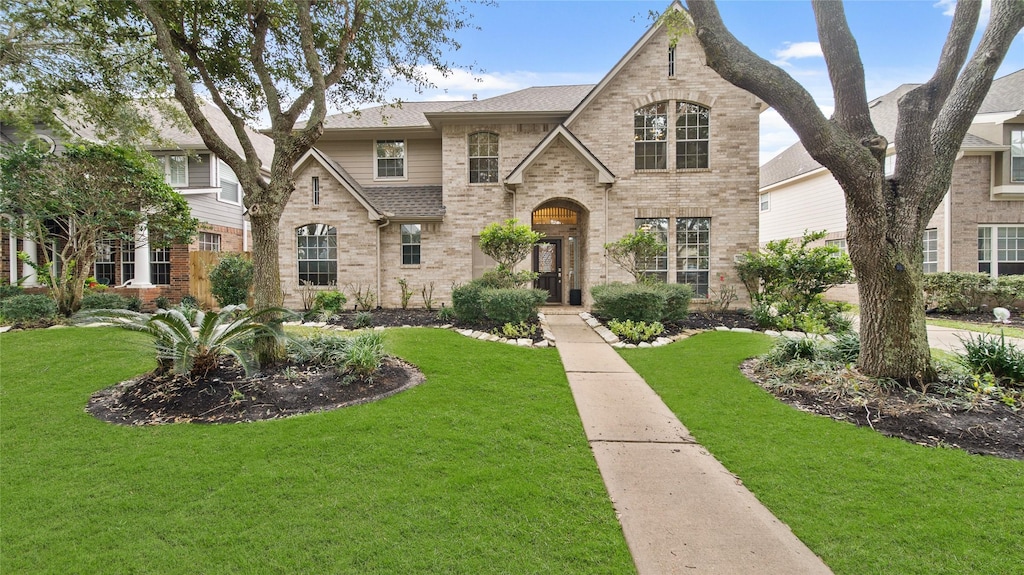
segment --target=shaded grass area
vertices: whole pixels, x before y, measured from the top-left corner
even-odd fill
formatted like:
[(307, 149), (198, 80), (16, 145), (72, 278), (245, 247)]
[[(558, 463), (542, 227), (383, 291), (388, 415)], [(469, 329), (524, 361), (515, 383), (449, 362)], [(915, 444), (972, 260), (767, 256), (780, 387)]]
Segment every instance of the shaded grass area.
[(735, 367), (744, 359), (766, 352), (771, 340), (761, 335), (709, 332), (663, 348), (621, 351), (623, 356), (659, 394), (699, 441), (732, 472), (838, 574), (1020, 574), (1024, 560), (1024, 462), (969, 455), (958, 450), (921, 447), (846, 423), (804, 413), (782, 403), (744, 377)]
[(928, 318), (927, 323), (931, 325), (988, 334), (1003, 335), (1007, 337), (1020, 338), (1024, 338), (1024, 329), (996, 324), (983, 324), (936, 318)]
[(387, 335), (394, 353), (418, 365), (428, 377), (424, 384), (386, 400), (333, 412), (251, 424), (119, 428), (94, 419), (82, 410), (92, 392), (154, 367), (144, 339), (123, 331), (101, 328), (25, 332), (0, 335), (0, 451), (2, 455), (0, 569), (5, 573), (582, 573), (634, 573), (629, 553), (587, 444), (555, 350), (521, 349), (474, 341), (444, 330), (395, 329)]

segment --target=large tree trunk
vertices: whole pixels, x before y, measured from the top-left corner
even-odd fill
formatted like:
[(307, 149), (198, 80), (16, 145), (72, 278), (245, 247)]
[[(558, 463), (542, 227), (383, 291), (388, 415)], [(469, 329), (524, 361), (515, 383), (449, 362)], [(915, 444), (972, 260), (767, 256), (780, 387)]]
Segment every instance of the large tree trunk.
[[(278, 204), (268, 202), (255, 204), (255, 210), (250, 209), (250, 217), (253, 241), (252, 249), (254, 306), (257, 310), (282, 306), (283, 300), (279, 267), (279, 223), (285, 201)], [(257, 339), (254, 348), (261, 365), (273, 364), (285, 357), (285, 349), (272, 337), (263, 336)]]

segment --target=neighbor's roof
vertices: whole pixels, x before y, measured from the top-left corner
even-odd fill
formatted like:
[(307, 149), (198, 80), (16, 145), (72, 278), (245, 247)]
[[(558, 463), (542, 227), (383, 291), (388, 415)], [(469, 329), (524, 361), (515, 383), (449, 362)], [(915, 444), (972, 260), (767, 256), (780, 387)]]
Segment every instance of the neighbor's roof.
[[(426, 127), (430, 126), (424, 114), (441, 111), (464, 104), (467, 101), (439, 101), (435, 102), (403, 102), (399, 104), (378, 106), (349, 113), (338, 114), (327, 116), (324, 120), (324, 129), (360, 129)], [(300, 129), (305, 125), (300, 123), (296, 129)]]
[[(798, 142), (769, 161), (760, 168), (760, 184), (761, 188), (813, 171), (822, 166), (810, 156), (801, 143)], [(979, 111), (983, 113), (1024, 109), (1024, 69), (993, 81), (991, 88)], [(899, 98), (920, 84), (905, 84), (890, 92), (868, 103), (872, 120), (880, 135), (885, 136), (890, 143), (894, 141), (897, 122)], [(1001, 145), (967, 133), (961, 149), (988, 149), (1001, 147)]]
[(529, 113), (544, 112), (569, 114), (594, 87), (592, 83), (584, 85), (571, 85), (532, 87), (477, 101), (472, 101), (439, 112), (445, 115), (453, 114), (504, 113)]

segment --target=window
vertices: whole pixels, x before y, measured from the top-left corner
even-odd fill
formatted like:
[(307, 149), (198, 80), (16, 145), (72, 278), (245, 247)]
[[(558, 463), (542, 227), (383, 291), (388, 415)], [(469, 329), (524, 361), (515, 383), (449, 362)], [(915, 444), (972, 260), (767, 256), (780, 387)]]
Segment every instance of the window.
[(770, 192), (760, 195), (760, 212), (766, 212), (770, 210)]
[(207, 232), (200, 232), (198, 238), (198, 247), (200, 251), (217, 252), (221, 252), (221, 235)]
[(312, 205), (320, 205), (320, 184), (319, 177), (313, 176), (311, 179), (312, 199)]
[(634, 119), (635, 163), (635, 169), (639, 170), (662, 169), (667, 169), (667, 105), (664, 101), (635, 110)]
[(498, 181), (498, 135), (493, 133), (479, 132), (470, 135), (468, 139), (469, 147), (469, 183), (492, 183)]
[(825, 243), (826, 246), (835, 246), (839, 248), (844, 253), (848, 253), (846, 240), (844, 239), (838, 239), (826, 240)]
[(668, 77), (675, 77), (675, 46), (670, 46), (668, 52)]
[(890, 154), (885, 157), (884, 162), (884, 177), (891, 177), (894, 175), (895, 169), (896, 154)]
[(126, 241), (122, 243), (122, 248), (120, 252), (121, 272), (122, 283), (135, 278), (135, 243)]
[(171, 277), (171, 266), (170, 253), (171, 251), (169, 247), (151, 247), (151, 263), (150, 267), (151, 275), (151, 282), (156, 285), (169, 285)]
[(710, 218), (676, 218), (676, 283), (687, 284), (693, 286), (694, 296), (708, 298), (710, 262)]
[(161, 157), (161, 162), (163, 166), (165, 175), (166, 182), (173, 187), (186, 187), (188, 184), (188, 167), (187, 156), (183, 155), (167, 155)]
[(709, 110), (705, 107), (685, 102), (676, 102), (676, 169), (709, 168)]
[(655, 257), (651, 261), (643, 262), (645, 275), (657, 278), (663, 283), (668, 281), (668, 218), (639, 218), (635, 220), (635, 228), (638, 230), (644, 230), (654, 234), (665, 247), (661, 254)]
[(938, 270), (938, 238), (937, 229), (934, 228), (930, 229), (926, 229), (924, 233), (923, 244), (923, 269), (924, 273), (936, 273)]
[(237, 176), (225, 162), (218, 160), (218, 164), (220, 179), (220, 185), (219, 200), (232, 203), (239, 203), (241, 199), (240, 189)]
[(310, 224), (296, 229), (297, 244), (298, 280), (314, 285), (329, 285), (336, 282), (337, 270), (337, 243), (336, 228), (325, 224)]
[(1010, 181), (1016, 183), (1024, 183), (1024, 130), (1013, 130), (1011, 133), (1011, 170)]
[(983, 226), (978, 228), (978, 272), (988, 273), (994, 277), (1009, 275), (1024, 275), (1024, 227), (1016, 226)]
[(401, 224), (402, 265), (419, 265), (421, 261), (421, 228), (420, 224)]
[(405, 178), (405, 142), (402, 140), (381, 140), (376, 142), (376, 147), (375, 178)]
[(115, 262), (116, 244), (116, 240), (110, 239), (98, 241), (96, 247), (96, 261), (94, 267), (94, 276), (97, 282), (104, 285), (115, 285), (116, 261)]

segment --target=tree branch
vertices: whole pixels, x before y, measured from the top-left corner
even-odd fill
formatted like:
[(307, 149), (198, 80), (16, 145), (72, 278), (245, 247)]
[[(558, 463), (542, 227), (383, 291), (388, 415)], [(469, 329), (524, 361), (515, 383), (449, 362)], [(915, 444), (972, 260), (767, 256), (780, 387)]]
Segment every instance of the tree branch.
[(813, 0), (812, 5), (814, 10), (818, 34), (833, 89), (836, 107), (833, 119), (844, 129), (858, 140), (878, 136), (868, 110), (863, 66), (859, 53), (858, 45), (849, 28), (842, 3), (831, 0)]

